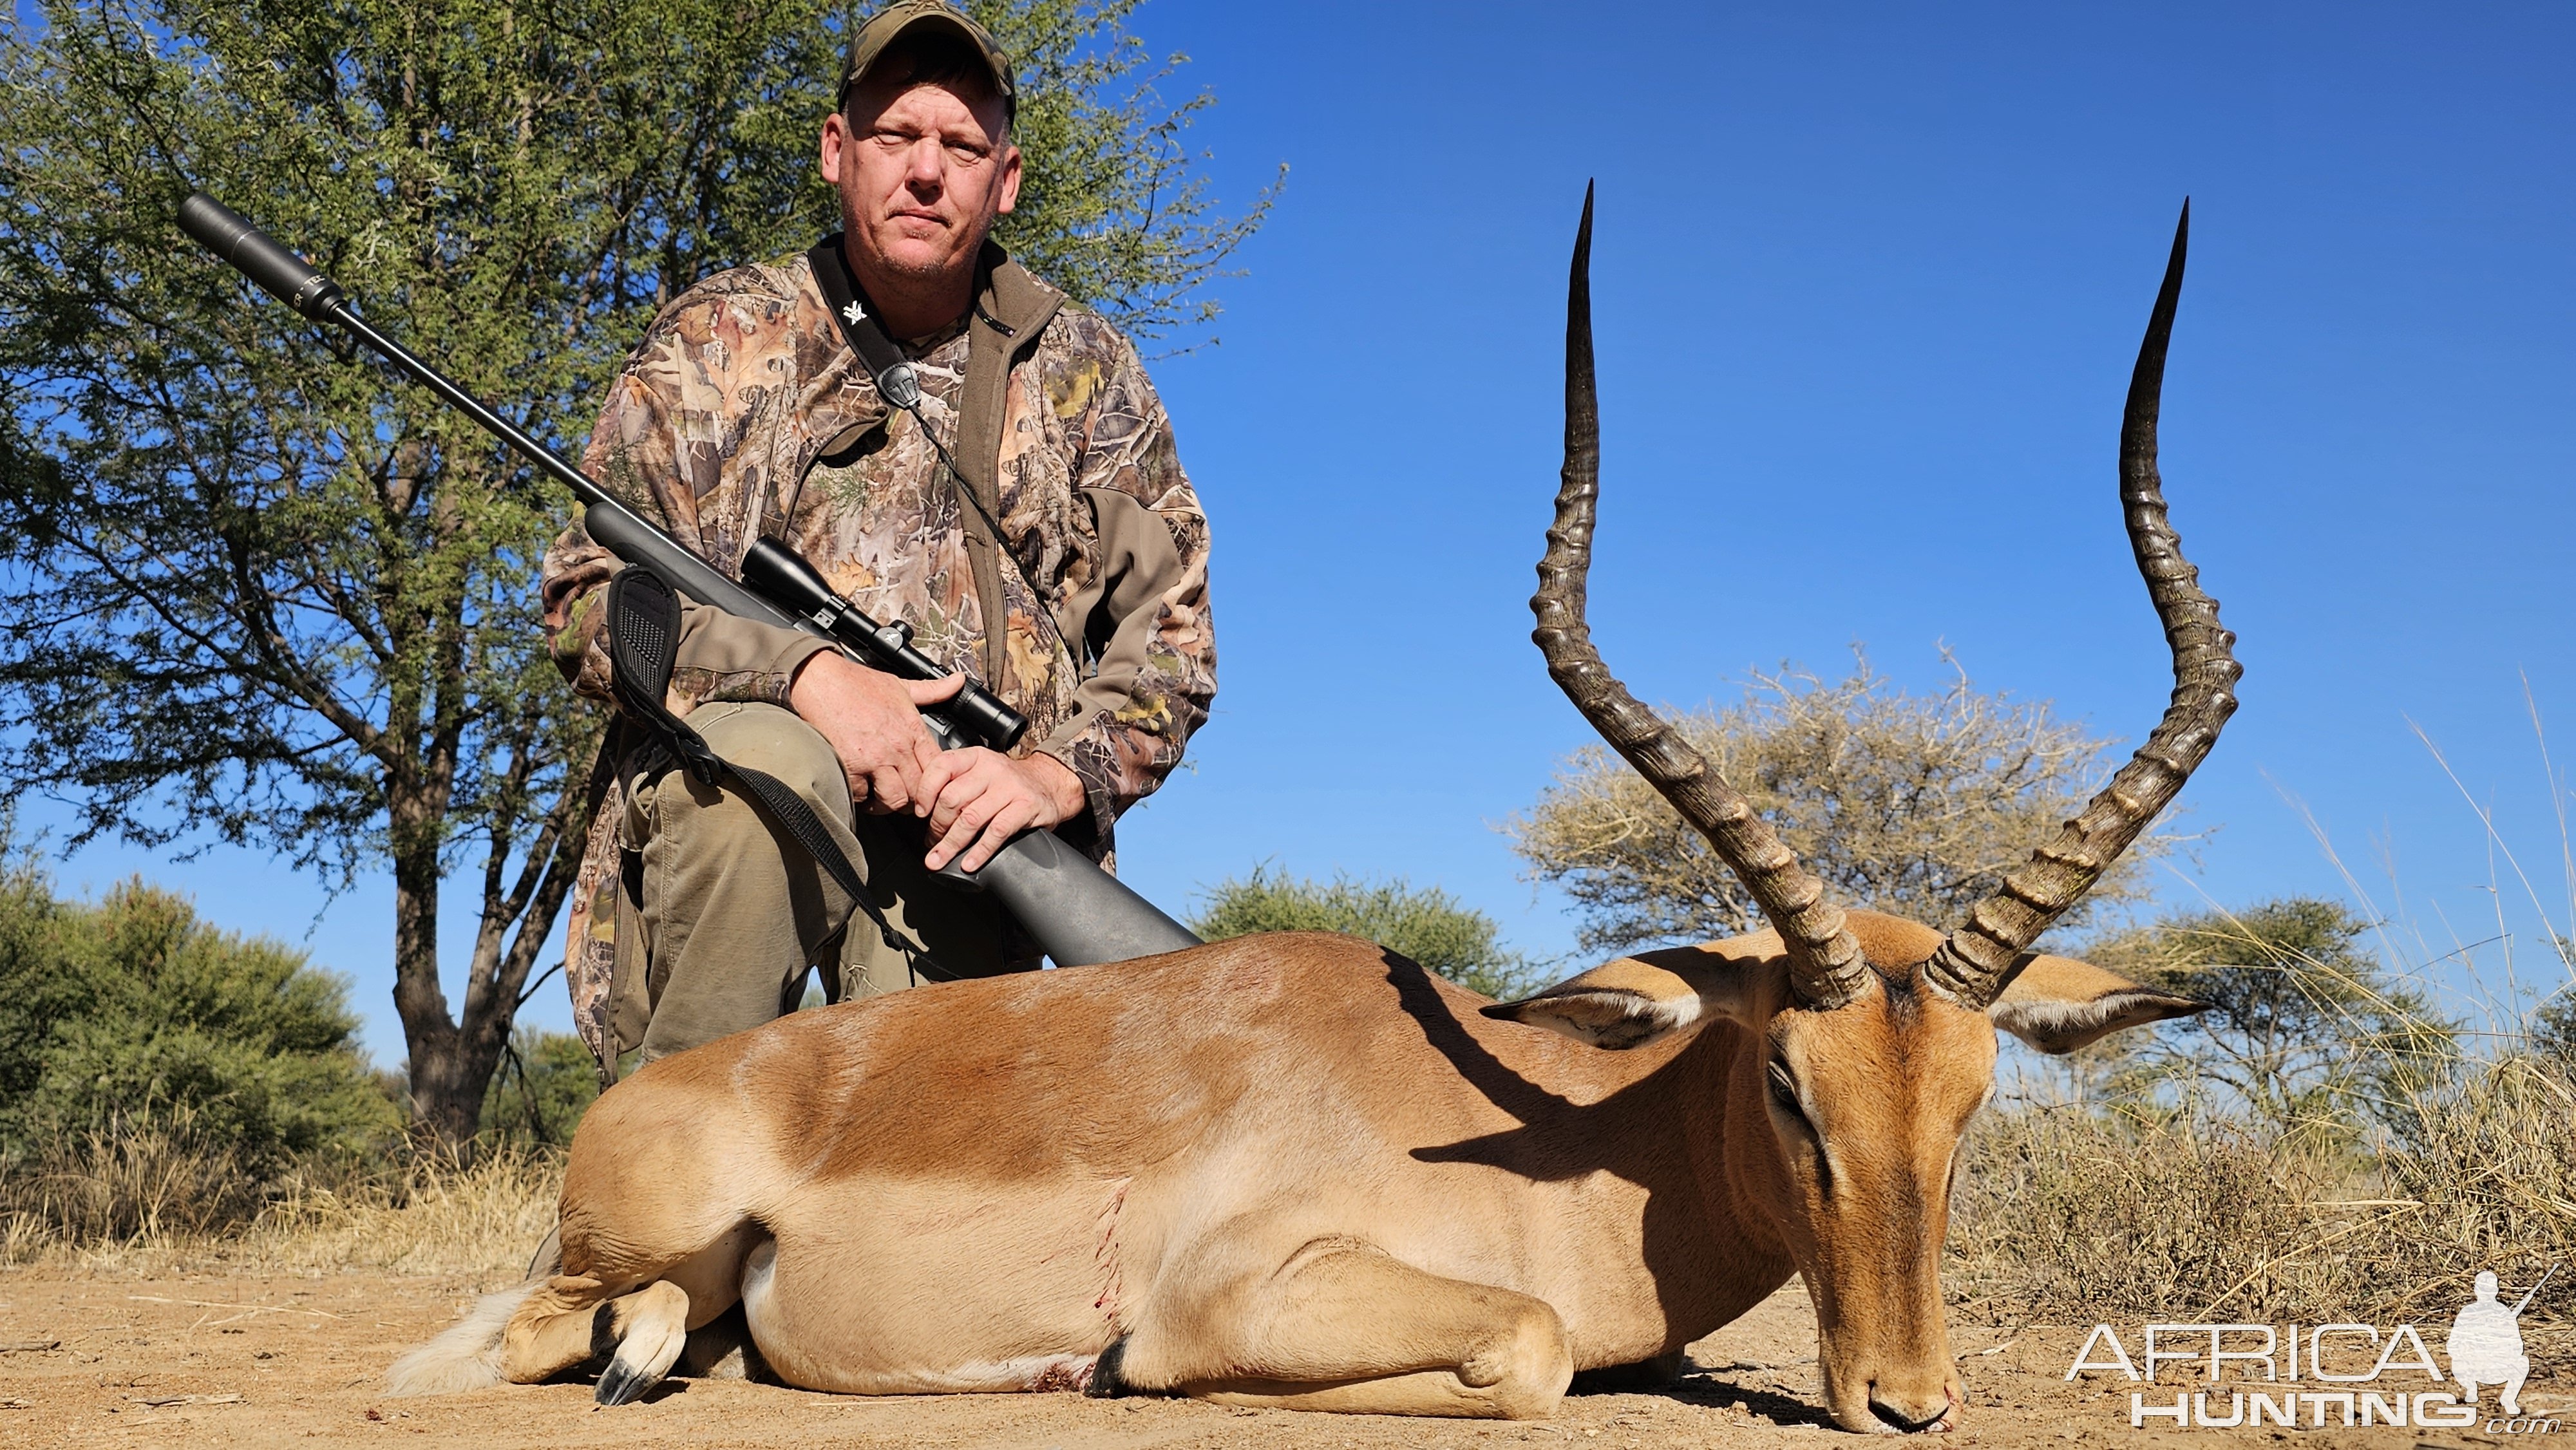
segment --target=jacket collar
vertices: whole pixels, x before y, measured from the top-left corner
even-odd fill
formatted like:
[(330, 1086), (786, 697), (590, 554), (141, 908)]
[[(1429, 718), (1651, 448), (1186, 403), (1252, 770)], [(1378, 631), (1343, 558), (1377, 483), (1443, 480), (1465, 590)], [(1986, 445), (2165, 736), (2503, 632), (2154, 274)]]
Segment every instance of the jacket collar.
[[(1063, 294), (1020, 267), (1000, 246), (987, 239), (977, 258), (977, 282), (967, 316), (932, 335), (942, 339), (956, 335), (952, 328), (976, 333), (978, 349), (1000, 340), (1009, 354), (1016, 354), (1040, 334), (1064, 301)], [(809, 257), (808, 280), (831, 335), (844, 341), (837, 322), (830, 320), (830, 298), (816, 269), (824, 264)], [(837, 249), (840, 233), (825, 239)], [(912, 344), (897, 338), (899, 347)]]
[(982, 248), (977, 267), (982, 278), (970, 316), (970, 327), (1006, 342), (1014, 354), (1034, 341), (1062, 304), (1063, 295), (1022, 268), (1001, 247), (987, 239)]

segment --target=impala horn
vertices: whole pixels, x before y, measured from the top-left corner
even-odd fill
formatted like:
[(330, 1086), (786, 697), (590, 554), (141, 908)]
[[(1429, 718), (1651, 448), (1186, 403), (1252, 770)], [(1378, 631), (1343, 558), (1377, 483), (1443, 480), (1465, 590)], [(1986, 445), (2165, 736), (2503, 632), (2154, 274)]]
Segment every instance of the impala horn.
[(2234, 636), (2219, 623), (2217, 603), (2199, 587), (2197, 569), (2185, 559), (2169, 520), (2157, 465), (2157, 429), (2164, 364), (2185, 266), (2189, 214), (2186, 200), (2160, 291), (2135, 365), (2124, 416), (2120, 465), (2122, 502), (2132, 548), (2173, 654), (2175, 685), (2169, 706), (2147, 741), (2073, 820), (1969, 913), (1922, 968), (1930, 985), (1970, 1009), (1984, 1009), (2008, 983), (2013, 966), (2044, 931), (2081, 898), (2173, 799), (2208, 754), (2238, 702), (2233, 689), (2242, 672), (2233, 654)]
[(1556, 683), (1595, 729), (1706, 838), (1746, 888), (1787, 945), (1792, 989), (1801, 1005), (1820, 1011), (1839, 1007), (1861, 993), (1869, 970), (1840, 909), (1824, 901), (1824, 888), (1733, 787), (1665, 721), (1639, 702), (1604, 666), (1585, 621), (1587, 579), (1598, 492), (1599, 440), (1588, 278), (1593, 202), (1589, 185), (1570, 271), (1567, 331), (1565, 457), (1547, 549), (1538, 567), (1540, 585), (1530, 604), (1538, 623), (1532, 634)]

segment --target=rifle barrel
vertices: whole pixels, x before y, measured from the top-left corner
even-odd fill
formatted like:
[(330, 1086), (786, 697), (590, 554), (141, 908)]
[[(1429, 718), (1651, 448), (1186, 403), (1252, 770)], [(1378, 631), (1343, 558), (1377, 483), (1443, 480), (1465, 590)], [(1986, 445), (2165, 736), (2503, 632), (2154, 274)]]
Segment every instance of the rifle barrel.
[(349, 306), (344, 292), (329, 278), (235, 212), (200, 191), (184, 200), (176, 218), (183, 231), (309, 319), (338, 326), (573, 493), (584, 507), (584, 522), (595, 541), (630, 562), (646, 563), (678, 589), (700, 603), (742, 616), (828, 638), (827, 632), (776, 607), (683, 548), (607, 493), (601, 486), (396, 341), (373, 328)]
[(434, 367), (373, 327), (355, 313), (342, 297), (334, 297), (319, 313), (317, 318), (340, 326), (539, 469), (569, 489), (586, 508), (620, 505), (595, 481), (437, 371)]
[(2558, 1266), (2555, 1262), (2545, 1270), (2544, 1274), (2522, 1298), (2512, 1310), (2513, 1315), (2518, 1318), (2554, 1274)]
[(569, 490), (584, 506), (584, 524), (594, 541), (631, 562), (647, 563), (678, 589), (699, 602), (737, 615), (827, 638), (829, 633), (780, 609), (678, 545), (606, 492), (600, 485), (438, 372), (435, 368), (358, 317), (342, 299), (335, 298), (317, 315), (343, 328)]

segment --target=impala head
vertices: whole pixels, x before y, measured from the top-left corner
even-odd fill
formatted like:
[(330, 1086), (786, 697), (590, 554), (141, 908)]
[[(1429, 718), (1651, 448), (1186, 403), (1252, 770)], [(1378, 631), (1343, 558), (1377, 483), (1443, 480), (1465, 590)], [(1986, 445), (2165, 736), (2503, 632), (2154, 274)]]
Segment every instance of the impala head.
[(1598, 479), (1598, 439), (1588, 302), (1589, 194), (1569, 282), (1566, 462), (1533, 608), (1550, 673), (1601, 734), (1705, 836), (1763, 910), (1772, 930), (1727, 942), (1623, 958), (1489, 1014), (1550, 1028), (1605, 1048), (1626, 1048), (1723, 1019), (1748, 1034), (1723, 1096), (1730, 1186), (1765, 1206), (1818, 1307), (1827, 1410), (1849, 1430), (1953, 1429), (1961, 1390), (1946, 1336), (1938, 1269), (1958, 1145), (1970, 1118), (1991, 1092), (1998, 1027), (2049, 1053), (2065, 1053), (2119, 1029), (2199, 1011), (2202, 1004), (2140, 987), (2086, 964), (2029, 950), (2177, 795), (2235, 707), (2232, 643), (2168, 522), (2156, 465), (2156, 418), (2165, 351), (2183, 271), (2185, 230), (2179, 230), (2131, 384), (2121, 445), (2121, 491), (2129, 536), (2174, 656), (2176, 688), (2162, 722), (2086, 808), (1951, 931), (1838, 906), (1718, 772), (1608, 672), (1589, 638), (1583, 611)]

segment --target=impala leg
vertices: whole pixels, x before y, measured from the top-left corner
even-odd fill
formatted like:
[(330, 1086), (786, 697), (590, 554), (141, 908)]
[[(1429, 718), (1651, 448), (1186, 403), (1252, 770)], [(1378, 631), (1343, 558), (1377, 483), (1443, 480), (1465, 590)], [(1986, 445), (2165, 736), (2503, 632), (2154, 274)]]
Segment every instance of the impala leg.
[(612, 1347), (617, 1304), (633, 1292), (633, 1282), (611, 1283), (589, 1276), (557, 1275), (541, 1287), (514, 1311), (502, 1335), (498, 1365), (505, 1381), (535, 1384), (591, 1359), (597, 1342), (604, 1337)]
[(1551, 1306), (1525, 1294), (1426, 1273), (1367, 1245), (1337, 1241), (1307, 1246), (1276, 1274), (1242, 1283), (1175, 1321), (1175, 1331), (1159, 1336), (1143, 1325), (1119, 1351), (1116, 1371), (1137, 1387), (1160, 1387), (1222, 1403), (1325, 1411), (1494, 1418), (1538, 1418), (1553, 1413), (1572, 1376), (1572, 1359), (1562, 1321)]
[(741, 1262), (757, 1231), (743, 1224), (704, 1248), (646, 1278), (641, 1274), (612, 1281), (592, 1276), (557, 1276), (519, 1307), (503, 1334), (501, 1372), (510, 1382), (535, 1383), (600, 1356), (609, 1359), (596, 1391), (600, 1404), (627, 1404), (659, 1383), (679, 1357), (689, 1331), (713, 1321), (738, 1300)]

